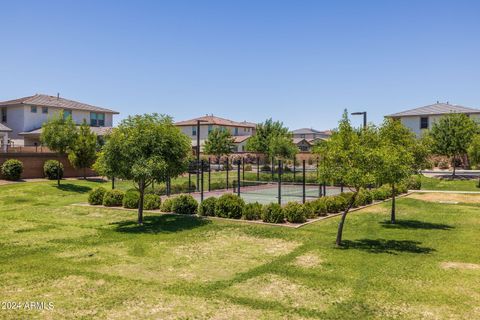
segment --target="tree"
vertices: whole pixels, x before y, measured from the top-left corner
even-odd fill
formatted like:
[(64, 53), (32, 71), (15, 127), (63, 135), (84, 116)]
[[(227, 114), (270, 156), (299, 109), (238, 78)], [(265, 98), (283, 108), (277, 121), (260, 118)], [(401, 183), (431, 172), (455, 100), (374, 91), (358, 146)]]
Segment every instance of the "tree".
[[(469, 162), (477, 168), (477, 170), (480, 165), (480, 134), (476, 134), (472, 139), (472, 140), (467, 150), (467, 151)], [(478, 182), (478, 187), (480, 187), (480, 176)]]
[(207, 140), (205, 142), (204, 149), (204, 153), (214, 155), (217, 159), (218, 163), (221, 157), (221, 156), (230, 154), (234, 145), (234, 139), (228, 130), (216, 128), (209, 132)]
[(378, 134), (376, 128), (371, 126), (358, 130), (353, 129), (348, 118), (347, 110), (345, 110), (342, 119), (339, 123), (338, 129), (334, 130), (330, 139), (320, 144), (314, 151), (321, 156), (323, 164), (319, 169), (319, 177), (320, 181), (342, 181), (352, 190), (353, 194), (348, 204), (347, 208), (342, 214), (338, 229), (336, 241), (337, 246), (341, 245), (344, 224), (348, 213), (354, 203), (361, 188), (364, 188), (371, 184), (375, 181), (375, 165), (377, 162), (378, 153), (376, 149), (378, 145)]
[(173, 178), (186, 171), (191, 150), (190, 139), (179, 130), (173, 123), (171, 117), (157, 114), (130, 116), (121, 122), (117, 128), (112, 129), (101, 152), (98, 163), (95, 167), (99, 167), (109, 174), (127, 180), (132, 180), (140, 196), (138, 212), (138, 224), (143, 225), (143, 207), (145, 191), (148, 186), (155, 182), (166, 182), (169, 178)]
[(75, 168), (79, 168), (83, 169), (83, 178), (86, 179), (86, 169), (91, 167), (95, 162), (97, 155), (96, 156), (97, 148), (97, 135), (91, 131), (90, 127), (84, 119), (83, 125), (81, 125), (75, 142), (68, 152), (68, 157), (70, 162)]
[(430, 134), (433, 142), (432, 149), (433, 153), (446, 156), (451, 157), (453, 170), (452, 177), (455, 177), (455, 173), (456, 161), (459, 156), (466, 154), (469, 145), (473, 137), (478, 131), (478, 127), (476, 123), (465, 114), (457, 113), (452, 113), (442, 117), (438, 121), (433, 124)]
[(377, 178), (381, 184), (390, 184), (392, 194), (391, 219), (391, 223), (395, 224), (395, 200), (396, 186), (411, 175), (414, 171), (415, 165), (414, 153), (417, 149), (417, 142), (412, 132), (397, 120), (391, 119), (386, 119), (381, 127), (379, 131), (380, 144), (377, 150), (379, 163), (376, 167), (377, 171)]
[(269, 153), (272, 157), (276, 157), (284, 160), (286, 159), (290, 159), (294, 157), (298, 151), (298, 147), (294, 144), (290, 136), (285, 136), (279, 135), (277, 136), (273, 136), (270, 142)]
[[(42, 125), (41, 142), (51, 150), (58, 153), (60, 156), (64, 156), (74, 145), (77, 138), (77, 129), (71, 116), (65, 117), (63, 111), (58, 113)], [(57, 184), (60, 185), (60, 175), (57, 171)], [(58, 168), (60, 168), (60, 157), (58, 160)]]

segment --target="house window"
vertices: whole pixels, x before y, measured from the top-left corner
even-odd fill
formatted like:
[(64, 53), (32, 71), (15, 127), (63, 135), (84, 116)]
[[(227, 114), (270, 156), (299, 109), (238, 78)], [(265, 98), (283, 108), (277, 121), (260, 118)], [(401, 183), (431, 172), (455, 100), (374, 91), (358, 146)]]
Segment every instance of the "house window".
[(197, 134), (197, 127), (195, 126), (190, 127), (192, 128), (192, 136), (196, 136)]
[(213, 129), (213, 125), (208, 125), (208, 133), (210, 133)]
[(238, 127), (235, 127), (234, 130), (234, 135), (238, 135)]
[(105, 124), (105, 114), (103, 113), (97, 113), (91, 112), (90, 115), (90, 125), (93, 126), (104, 126)]
[(48, 107), (42, 107), (42, 113), (44, 114), (48, 114)]
[(421, 117), (420, 120), (420, 129), (428, 129), (429, 121), (428, 122), (428, 117)]
[(305, 139), (305, 134), (301, 134), (300, 137), (300, 138)]
[(37, 113), (37, 107), (35, 106), (31, 106), (31, 113)]
[(72, 117), (72, 111), (70, 110), (65, 110), (64, 108), (63, 113), (63, 118), (66, 119), (69, 117)]
[(1, 121), (3, 122), (7, 122), (7, 108), (1, 108)]

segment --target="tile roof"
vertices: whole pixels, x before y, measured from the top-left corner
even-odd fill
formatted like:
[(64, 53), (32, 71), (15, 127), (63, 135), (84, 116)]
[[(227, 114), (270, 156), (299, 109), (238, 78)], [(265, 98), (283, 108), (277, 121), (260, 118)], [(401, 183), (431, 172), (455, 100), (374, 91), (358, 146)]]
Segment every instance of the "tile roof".
[(308, 140), (304, 138), (293, 138), (292, 140), (294, 144), (298, 144), (304, 141), (309, 144), (310, 144), (312, 143)]
[(4, 125), (0, 123), (0, 132), (10, 132), (13, 130)]
[(35, 95), (12, 100), (4, 101), (0, 102), (0, 106), (4, 106), (21, 104), (42, 106), (51, 107), (56, 107), (65, 109), (82, 110), (86, 111), (103, 112), (109, 113), (118, 114), (118, 112), (109, 109), (98, 107), (83, 103), (71, 100), (66, 99), (61, 97), (52, 96), (41, 94), (37, 94)]
[(188, 120), (177, 122), (176, 121), (175, 125), (180, 126), (189, 126), (196, 125), (198, 120), (202, 121), (201, 124), (207, 124), (225, 126), (246, 127), (255, 128), (257, 124), (245, 121), (241, 122), (238, 122), (223, 118), (211, 115), (207, 115), (205, 116), (204, 116)]
[[(90, 127), (91, 131), (100, 136), (103, 136), (109, 133), (112, 129), (112, 127)], [(42, 128), (38, 128), (30, 131), (24, 132), (20, 132), (19, 135), (40, 135), (42, 132)]]
[(388, 115), (385, 117), (394, 117), (411, 116), (434, 115), (439, 115), (453, 113), (468, 113), (466, 114), (480, 113), (480, 110), (478, 109), (456, 105), (454, 105), (447, 103), (440, 103), (438, 102), (434, 104), (412, 109)]
[(331, 130), (321, 131), (311, 128), (300, 128), (302, 129), (297, 129), (290, 132), (295, 135), (302, 134), (316, 134), (327, 135), (331, 135)]
[(236, 136), (232, 137), (234, 138), (234, 143), (241, 143), (249, 139), (252, 136), (246, 135), (242, 136)]

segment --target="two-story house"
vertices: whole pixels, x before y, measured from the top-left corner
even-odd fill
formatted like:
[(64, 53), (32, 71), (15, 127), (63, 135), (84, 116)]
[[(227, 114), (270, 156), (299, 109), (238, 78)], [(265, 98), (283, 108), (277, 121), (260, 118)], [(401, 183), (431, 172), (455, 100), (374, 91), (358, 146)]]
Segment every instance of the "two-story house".
[(448, 102), (444, 103), (437, 102), (437, 103), (392, 114), (384, 116), (388, 118), (398, 119), (405, 126), (415, 133), (417, 137), (420, 137), (424, 131), (428, 130), (438, 119), (445, 115), (452, 113), (463, 113), (467, 115), (477, 122), (480, 122), (480, 110), (468, 107), (453, 105)]
[(112, 110), (91, 105), (55, 96), (51, 96), (42, 94), (37, 94), (32, 96), (6, 101), (0, 102), (0, 124), (7, 127), (12, 130), (8, 133), (10, 146), (29, 146), (40, 145), (40, 137), (42, 124), (55, 114), (62, 111), (65, 117), (71, 116), (76, 124), (82, 124), (84, 120), (91, 126), (93, 131), (101, 136), (113, 126), (113, 115), (119, 113)]
[(244, 121), (240, 122), (235, 121), (218, 117), (217, 117), (212, 114), (201, 117), (183, 121), (177, 122), (174, 124), (181, 129), (184, 134), (191, 138), (192, 144), (192, 148), (196, 149), (198, 136), (200, 140), (200, 150), (202, 151), (205, 140), (208, 138), (208, 134), (215, 128), (221, 128), (230, 132), (234, 139), (235, 146), (233, 152), (242, 152), (246, 151), (246, 143), (249, 137), (255, 133), (256, 124)]
[(315, 143), (321, 140), (325, 140), (329, 138), (332, 132), (328, 131), (321, 131), (311, 128), (303, 128), (295, 130), (291, 132), (293, 139), (293, 141), (297, 146), (301, 152), (310, 152)]

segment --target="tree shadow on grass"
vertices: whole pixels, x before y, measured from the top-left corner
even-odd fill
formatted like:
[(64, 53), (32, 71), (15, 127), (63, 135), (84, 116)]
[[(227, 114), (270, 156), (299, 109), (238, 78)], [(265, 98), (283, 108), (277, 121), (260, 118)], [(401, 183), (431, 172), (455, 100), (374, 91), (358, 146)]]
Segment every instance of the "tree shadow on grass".
[(60, 185), (55, 187), (57, 187), (57, 189), (64, 191), (80, 193), (86, 193), (90, 191), (91, 189), (91, 187), (86, 186), (82, 186), (69, 183), (60, 184)]
[(399, 220), (394, 223), (396, 224), (393, 224), (389, 221), (387, 220), (379, 223), (385, 228), (402, 229), (425, 229), (430, 230), (434, 229), (441, 230), (449, 230), (454, 228), (454, 227), (446, 224), (434, 223), (427, 222), (415, 220)]
[(347, 240), (343, 241), (341, 249), (356, 249), (373, 253), (381, 253), (396, 254), (405, 252), (406, 253), (410, 253), (427, 254), (436, 250), (428, 247), (420, 247), (421, 242), (408, 240), (397, 240), (375, 239), (361, 239), (353, 241)]
[(157, 216), (152, 216), (144, 217), (144, 222), (142, 226), (138, 225), (137, 220), (130, 220), (113, 223), (116, 227), (116, 232), (131, 233), (166, 233), (182, 231), (191, 229), (209, 224), (211, 221), (193, 216), (183, 215), (173, 215), (164, 214)]

